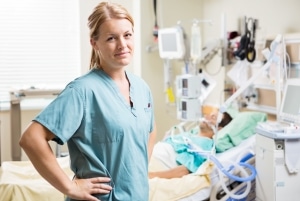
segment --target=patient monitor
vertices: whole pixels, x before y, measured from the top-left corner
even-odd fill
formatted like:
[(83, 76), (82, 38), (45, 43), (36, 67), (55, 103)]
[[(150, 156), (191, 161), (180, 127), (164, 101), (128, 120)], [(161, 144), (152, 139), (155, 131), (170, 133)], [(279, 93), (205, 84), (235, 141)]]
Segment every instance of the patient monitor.
[(299, 78), (287, 79), (284, 89), (282, 101), (277, 122), (267, 122), (257, 126), (256, 131), (257, 131), (256, 140), (256, 155), (255, 157), (257, 173), (256, 184), (256, 201), (286, 201), (288, 196), (290, 200), (298, 200), (300, 196), (300, 192), (299, 188), (300, 184), (300, 159), (299, 155), (300, 151), (300, 128), (299, 130), (300, 122), (300, 80)]
[(299, 96), (300, 88), (300, 80), (298, 79), (291, 79), (287, 81), (285, 93), (283, 95), (283, 100), (285, 100), (281, 106), (279, 117), (279, 121), (287, 122), (291, 124), (300, 125), (300, 94)]
[(179, 26), (174, 26), (174, 27), (159, 29), (158, 32), (158, 42), (159, 54), (161, 58), (166, 59), (181, 59), (184, 57), (185, 53), (184, 36), (182, 28)]

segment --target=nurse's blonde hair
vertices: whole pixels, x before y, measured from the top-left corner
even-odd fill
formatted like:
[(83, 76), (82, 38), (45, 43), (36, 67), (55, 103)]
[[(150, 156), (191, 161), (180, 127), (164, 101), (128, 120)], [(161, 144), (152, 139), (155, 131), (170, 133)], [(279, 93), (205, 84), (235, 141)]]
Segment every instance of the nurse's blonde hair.
[[(101, 3), (97, 5), (94, 9), (92, 13), (88, 18), (88, 26), (90, 30), (90, 39), (97, 40), (98, 40), (100, 30), (100, 26), (107, 20), (112, 19), (126, 19), (131, 22), (132, 26), (134, 26), (134, 21), (132, 17), (129, 13), (126, 8), (125, 8), (119, 4), (108, 2), (101, 2)], [(90, 64), (90, 69), (96, 67), (100, 67), (100, 58), (96, 51), (92, 48)]]

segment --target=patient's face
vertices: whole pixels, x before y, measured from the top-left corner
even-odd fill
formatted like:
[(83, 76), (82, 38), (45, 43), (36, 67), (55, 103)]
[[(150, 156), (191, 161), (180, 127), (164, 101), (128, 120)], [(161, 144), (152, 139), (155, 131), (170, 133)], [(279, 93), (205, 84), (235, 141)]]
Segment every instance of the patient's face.
[(201, 121), (200, 124), (200, 128), (202, 136), (203, 134), (208, 137), (212, 137), (213, 135), (212, 125), (213, 126), (215, 126), (217, 121), (217, 117), (218, 113), (216, 112), (210, 114), (205, 116), (205, 121)]
[(210, 114), (205, 116), (205, 119), (213, 125), (216, 125), (217, 121), (218, 113), (216, 112), (214, 112)]
[[(205, 116), (205, 121), (201, 121), (200, 124), (201, 135), (204, 135), (211, 138), (214, 134), (213, 129), (212, 131), (212, 126), (216, 126), (218, 119), (218, 112), (214, 112), (210, 114)], [(218, 127), (218, 130), (222, 129), (222, 127)], [(222, 115), (222, 120), (224, 119), (224, 115)]]
[(207, 126), (208, 128), (209, 126), (210, 130), (212, 125), (216, 125), (217, 121), (217, 117), (218, 113), (217, 112), (213, 112), (213, 113), (204, 116), (205, 121), (201, 121), (200, 123), (200, 127), (206, 128)]

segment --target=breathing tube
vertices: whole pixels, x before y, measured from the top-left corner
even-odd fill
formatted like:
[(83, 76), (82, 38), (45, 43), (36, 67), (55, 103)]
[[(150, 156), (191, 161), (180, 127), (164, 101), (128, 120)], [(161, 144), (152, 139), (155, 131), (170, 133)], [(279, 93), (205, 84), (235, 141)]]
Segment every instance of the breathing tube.
[[(194, 152), (198, 154), (207, 158), (207, 160), (210, 160), (217, 166), (219, 174), (221, 185), (223, 189), (231, 198), (236, 199), (242, 199), (246, 197), (249, 193), (251, 189), (251, 181), (255, 179), (257, 173), (255, 168), (251, 165), (245, 162), (246, 161), (252, 157), (254, 155), (250, 153), (240, 160), (240, 162), (236, 163), (229, 161), (227, 162), (231, 163), (229, 167), (229, 168), (226, 169), (211, 152), (199, 150), (195, 149), (195, 145), (191, 144), (190, 143), (192, 142), (189, 142), (190, 148), (189, 151)], [(230, 191), (226, 186), (226, 182), (223, 175), (227, 176), (230, 179), (235, 181), (242, 182), (246, 183), (246, 187), (245, 191), (241, 194), (235, 194)], [(229, 173), (235, 169), (236, 169), (241, 172), (240, 173), (242, 177), (237, 176), (231, 173)], [(247, 168), (251, 171), (251, 175), (249, 175), (245, 169), (243, 167)]]
[(189, 150), (190, 152), (194, 152), (200, 155), (201, 156), (205, 157), (209, 160), (210, 160), (217, 166), (219, 170), (221, 170), (224, 175), (233, 180), (241, 182), (245, 182), (254, 180), (256, 176), (256, 169), (251, 165), (245, 162), (246, 161), (252, 157), (253, 157), (253, 154), (250, 153), (245, 156), (240, 162), (236, 163), (240, 166), (243, 166), (251, 170), (252, 174), (247, 176), (249, 177), (239, 177), (230, 173), (231, 169), (232, 171), (234, 167), (234, 165), (232, 165), (227, 169), (221, 164), (217, 158), (213, 155), (209, 151), (195, 150), (194, 145), (192, 146), (190, 146)]
[[(210, 160), (217, 166), (219, 174), (221, 185), (223, 189), (231, 198), (236, 199), (242, 199), (246, 197), (249, 193), (251, 189), (251, 183), (255, 178), (257, 173), (255, 168), (251, 165), (245, 162), (247, 161), (254, 156), (252, 153), (240, 153), (245, 155), (242, 158), (238, 157), (239, 161), (237, 162), (227, 161), (231, 164), (229, 164), (229, 168), (225, 168), (219, 161), (215, 156), (215, 147), (217, 138), (217, 134), (218, 120), (216, 126), (210, 124), (210, 122), (205, 119), (201, 119), (201, 121), (203, 121), (207, 123), (212, 129), (215, 134), (215, 136), (214, 141), (215, 141), (211, 151), (204, 151), (192, 142), (190, 139), (186, 138), (185, 140), (186, 144), (188, 144), (190, 153), (191, 152), (193, 152)], [(230, 179), (235, 181), (242, 182), (246, 183), (246, 187), (245, 191), (241, 194), (235, 194), (230, 191), (227, 187), (226, 185), (226, 181), (224, 179), (224, 175), (228, 177)], [(239, 172), (240, 170), (241, 177), (235, 175), (231, 173), (236, 168)], [(251, 174), (248, 173), (243, 167), (244, 167), (248, 168), (251, 172)]]
[[(218, 160), (215, 156), (216, 145), (217, 135), (218, 119), (216, 125), (213, 125), (205, 119), (200, 119), (200, 121), (206, 122), (211, 128), (215, 134), (213, 146), (211, 150), (204, 150), (199, 147), (194, 143), (193, 143), (191, 139), (184, 136), (182, 136), (184, 142), (188, 147), (188, 151), (199, 155), (207, 159), (212, 161), (217, 167), (219, 174), (221, 185), (223, 189), (227, 195), (234, 199), (242, 199), (246, 197), (249, 193), (251, 189), (251, 181), (255, 179), (257, 173), (255, 168), (251, 165), (245, 162), (254, 156), (252, 153), (241, 153), (240, 156), (243, 154), (243, 158), (238, 157), (239, 162), (225, 161), (229, 163), (229, 167), (225, 168)], [(230, 191), (227, 186), (224, 177), (224, 175), (230, 179), (236, 181), (245, 183), (246, 185), (245, 191), (241, 194), (235, 194)], [(174, 143), (182, 143), (182, 141), (178, 141), (174, 138), (174, 130), (178, 129), (182, 132), (184, 131), (183, 124), (179, 124), (179, 125), (172, 128), (170, 135), (171, 138)], [(235, 175), (231, 172), (236, 169), (240, 172), (241, 177)], [(251, 172), (251, 174), (248, 173), (244, 167), (248, 168)]]

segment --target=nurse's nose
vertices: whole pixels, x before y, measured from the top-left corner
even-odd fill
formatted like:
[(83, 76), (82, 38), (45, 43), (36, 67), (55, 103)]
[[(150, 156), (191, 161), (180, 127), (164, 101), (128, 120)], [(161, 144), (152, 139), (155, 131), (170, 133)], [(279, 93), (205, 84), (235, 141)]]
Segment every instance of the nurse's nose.
[(124, 49), (125, 48), (127, 43), (126, 44), (126, 39), (122, 37), (120, 37), (118, 41), (118, 49)]

